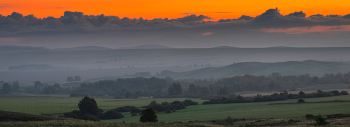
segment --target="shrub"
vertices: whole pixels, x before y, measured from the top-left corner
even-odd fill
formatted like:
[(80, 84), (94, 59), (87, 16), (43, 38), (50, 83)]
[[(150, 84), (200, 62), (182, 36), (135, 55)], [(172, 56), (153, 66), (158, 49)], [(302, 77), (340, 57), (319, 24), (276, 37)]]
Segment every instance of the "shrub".
[(154, 110), (150, 107), (142, 111), (142, 114), (140, 118), (140, 122), (158, 122), (157, 115), (156, 115)]
[(75, 110), (74, 111), (66, 113), (65, 113), (62, 115), (66, 118), (79, 118), (80, 112), (81, 111)]
[(319, 116), (316, 116), (314, 120), (316, 121), (315, 125), (328, 125), (329, 123), (325, 121), (325, 120), (321, 115), (317, 115)]
[(112, 110), (108, 111), (102, 115), (102, 119), (117, 119), (124, 118), (124, 116), (119, 112), (114, 111), (116, 110)]
[(337, 90), (333, 90), (335, 91), (329, 91), (335, 95), (333, 96), (339, 96), (340, 94), (341, 93)]
[(85, 114), (97, 115), (99, 111), (96, 101), (92, 98), (90, 98), (86, 96), (81, 100), (80, 101), (78, 105), (79, 109), (80, 109), (80, 113), (84, 115)]
[(229, 125), (233, 125), (234, 124), (234, 120), (230, 117), (229, 116), (225, 119), (225, 123)]
[(137, 116), (137, 113), (132, 113), (132, 116)]
[(187, 99), (184, 101), (183, 102), (188, 104), (189, 105), (198, 105), (198, 102), (195, 102), (191, 100), (187, 100)]
[(299, 98), (298, 103), (305, 103), (305, 100), (304, 99), (300, 99)]
[(165, 113), (171, 113), (171, 110), (167, 109)]
[(340, 95), (348, 95), (350, 94), (346, 91), (341, 91)]
[(99, 118), (93, 115), (89, 114), (85, 114), (79, 117), (79, 119), (80, 119), (92, 121), (100, 121)]
[(314, 116), (310, 114), (307, 114), (305, 117), (308, 119), (314, 119)]

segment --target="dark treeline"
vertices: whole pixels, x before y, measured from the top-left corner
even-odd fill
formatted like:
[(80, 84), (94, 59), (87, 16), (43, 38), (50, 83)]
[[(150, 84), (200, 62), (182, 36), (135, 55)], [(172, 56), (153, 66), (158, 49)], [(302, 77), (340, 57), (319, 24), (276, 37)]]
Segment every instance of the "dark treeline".
[(326, 74), (321, 77), (315, 76), (311, 76), (307, 74), (303, 75), (298, 75), (282, 76), (278, 73), (273, 73), (269, 76), (256, 76), (247, 74), (242, 76), (237, 76), (215, 80), (217, 81), (200, 80), (193, 82), (180, 82), (182, 86), (186, 86), (188, 90), (185, 94), (186, 96), (197, 97), (202, 97), (209, 94), (214, 95), (229, 95), (233, 94), (237, 92), (250, 91), (273, 91), (294, 90), (297, 88), (301, 88), (315, 85), (324, 84), (349, 84), (350, 78), (350, 72), (342, 74), (343, 73), (333, 74)]
[(212, 99), (208, 101), (203, 102), (203, 104), (215, 104), (234, 103), (241, 103), (258, 102), (275, 101), (291, 99), (307, 98), (326, 97), (344, 95), (349, 95), (349, 93), (345, 91), (338, 92), (340, 91), (336, 90), (325, 92), (321, 91), (323, 90), (319, 90), (316, 92), (307, 94), (302, 91), (301, 91), (297, 94), (288, 94), (287, 90), (282, 93), (275, 93), (271, 95), (265, 95), (263, 96), (258, 94), (257, 96), (249, 97), (243, 97), (239, 95), (238, 96), (232, 95), (229, 97), (224, 97), (217, 99)]
[(81, 84), (79, 88), (76, 89), (72, 92), (71, 97), (80, 96), (84, 96), (88, 95), (93, 96), (113, 96), (119, 98), (130, 98), (134, 97), (136, 98), (139, 96), (153, 96), (157, 94), (163, 94), (162, 90), (167, 87), (170, 86), (170, 81), (172, 81), (172, 79), (164, 78), (166, 79), (151, 77), (153, 78), (144, 78), (138, 77), (140, 78), (124, 78), (126, 79), (121, 78), (116, 80), (103, 80), (95, 82), (83, 83)]

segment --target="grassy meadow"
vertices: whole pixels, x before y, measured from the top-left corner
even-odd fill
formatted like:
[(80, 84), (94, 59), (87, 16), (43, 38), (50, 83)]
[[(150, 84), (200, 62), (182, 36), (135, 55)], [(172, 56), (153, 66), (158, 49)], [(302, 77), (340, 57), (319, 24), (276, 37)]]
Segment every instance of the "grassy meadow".
[[(349, 106), (350, 108), (350, 102), (315, 103), (293, 104), (269, 105), (269, 103), (278, 103), (297, 102), (297, 99), (291, 99), (289, 100), (270, 102), (244, 103), (220, 104), (203, 105), (189, 106), (184, 109), (169, 114), (161, 113), (157, 114), (159, 122), (177, 122), (175, 121), (185, 122), (199, 120), (201, 121), (217, 119), (224, 119), (228, 116), (235, 118), (244, 118), (248, 119), (253, 118), (283, 118), (302, 117), (308, 114), (319, 115), (335, 114), (339, 113), (346, 114), (350, 113)], [(78, 109), (77, 104), (81, 98), (68, 98), (46, 97), (24, 97), (20, 98), (0, 98), (1, 110), (10, 111), (21, 112), (33, 114), (39, 114), (43, 113), (47, 114), (56, 113), (63, 113)], [(98, 106), (103, 109), (111, 109), (122, 106), (132, 105), (138, 107), (148, 105), (151, 101), (155, 100), (159, 103), (164, 101), (171, 102), (175, 100), (185, 100), (185, 98), (163, 98), (161, 99), (96, 99)], [(350, 100), (350, 96), (338, 96), (318, 98), (309, 98), (303, 99), (307, 102), (341, 100)], [(139, 116), (133, 116), (129, 113), (121, 113), (126, 117), (122, 119), (108, 120), (102, 122), (139, 122)], [(204, 100), (195, 99), (191, 99), (198, 102), (201, 104)]]
[[(78, 105), (79, 101), (83, 98), (56, 97), (0, 97), (0, 102), (1, 108), (0, 110), (18, 112), (26, 113), (31, 114), (49, 114), (62, 113), (69, 112), (75, 110), (79, 110)], [(137, 107), (146, 106), (152, 101), (154, 100), (158, 102), (171, 102), (176, 100), (181, 101), (186, 100), (186, 98), (153, 98), (131, 99), (108, 99), (98, 98), (95, 99), (97, 103), (99, 108), (106, 110), (113, 109), (118, 107), (127, 106), (133, 106)], [(191, 100), (201, 103), (205, 100), (196, 99), (191, 99)]]

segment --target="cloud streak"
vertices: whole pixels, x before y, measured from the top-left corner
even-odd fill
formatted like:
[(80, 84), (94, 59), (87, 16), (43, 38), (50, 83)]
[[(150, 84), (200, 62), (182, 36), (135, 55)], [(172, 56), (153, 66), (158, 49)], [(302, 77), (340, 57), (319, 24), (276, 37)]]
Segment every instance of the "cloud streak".
[(305, 27), (301, 27), (283, 28), (272, 28), (270, 29), (266, 28), (259, 30), (261, 31), (269, 33), (278, 33), (295, 34), (311, 33), (320, 32), (335, 32), (350, 31), (350, 25), (342, 25), (338, 26), (319, 26)]

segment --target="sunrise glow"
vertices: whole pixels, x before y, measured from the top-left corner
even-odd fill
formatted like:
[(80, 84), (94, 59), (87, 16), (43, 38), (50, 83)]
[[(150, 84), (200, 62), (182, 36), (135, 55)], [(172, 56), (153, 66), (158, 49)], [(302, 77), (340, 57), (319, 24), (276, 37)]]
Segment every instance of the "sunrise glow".
[(318, 14), (328, 15), (332, 14), (345, 15), (350, 13), (350, 7), (349, 9), (350, 1), (348, 0), (334, 0), (331, 2), (327, 1), (313, 0), (304, 1), (306, 0), (272, 0), (268, 2), (259, 0), (248, 0), (244, 1), (232, 0), (159, 0), (102, 0), (98, 1), (76, 0), (62, 0), (58, 1), (36, 0), (14, 0), (10, 1), (0, 1), (0, 14), (5, 15), (9, 15), (13, 12), (17, 12), (26, 15), (33, 14), (37, 17), (42, 18), (52, 16), (57, 18), (63, 15), (63, 11), (75, 11), (84, 12), (85, 15), (98, 15), (102, 14), (107, 15), (113, 15), (121, 17), (138, 18), (150, 19), (159, 18), (169, 18), (169, 19), (182, 17), (190, 14), (205, 15), (214, 19), (212, 20), (237, 18), (243, 15), (257, 16), (262, 13), (267, 9), (277, 7), (281, 10), (280, 13), (284, 15), (298, 11), (303, 11), (308, 16)]

